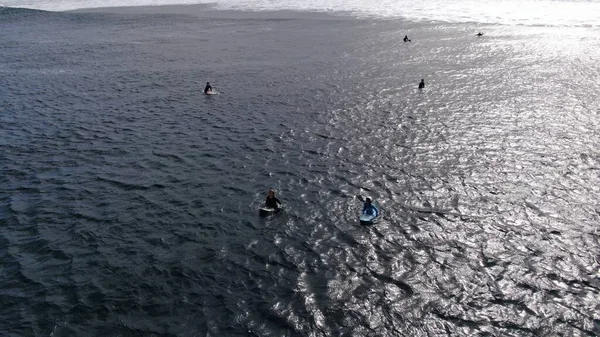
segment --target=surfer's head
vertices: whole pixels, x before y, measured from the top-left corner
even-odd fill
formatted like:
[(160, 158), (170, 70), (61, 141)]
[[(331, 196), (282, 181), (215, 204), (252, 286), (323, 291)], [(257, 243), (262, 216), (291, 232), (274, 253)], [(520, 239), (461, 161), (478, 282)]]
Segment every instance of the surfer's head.
[(365, 202), (368, 204), (371, 204), (372, 200), (371, 202), (371, 198), (366, 198)]
[(268, 194), (269, 197), (274, 197), (275, 195), (275, 191), (273, 189), (269, 189)]

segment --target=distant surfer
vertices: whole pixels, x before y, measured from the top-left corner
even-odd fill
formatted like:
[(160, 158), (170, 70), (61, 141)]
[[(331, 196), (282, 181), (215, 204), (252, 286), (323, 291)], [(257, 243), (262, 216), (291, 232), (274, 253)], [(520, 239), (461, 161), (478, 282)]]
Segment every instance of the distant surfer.
[(207, 83), (204, 90), (204, 94), (209, 94), (207, 93), (212, 92), (212, 87), (211, 87), (209, 82), (207, 82)]
[(267, 207), (276, 209), (280, 208), (281, 204), (281, 201), (275, 197), (275, 192), (273, 189), (269, 189), (267, 199), (266, 197), (265, 206)]
[(425, 84), (424, 79), (421, 79), (421, 83), (420, 81), (418, 88), (420, 89), (424, 89), (425, 88)]
[(406, 34), (403, 40), (405, 42), (411, 42), (411, 41)]
[(479, 35), (479, 37), (484, 35), (484, 34), (480, 32), (476, 34), (478, 37)]
[(372, 202), (370, 198), (366, 198), (363, 207), (362, 214), (364, 214), (371, 215), (375, 217), (378, 215), (378, 211), (376, 207), (372, 204)]

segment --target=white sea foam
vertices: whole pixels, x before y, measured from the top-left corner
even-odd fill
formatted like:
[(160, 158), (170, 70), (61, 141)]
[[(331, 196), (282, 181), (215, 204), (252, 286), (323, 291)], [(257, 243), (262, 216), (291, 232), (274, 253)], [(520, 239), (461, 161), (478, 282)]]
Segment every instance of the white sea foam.
[(425, 1), (405, 0), (251, 0), (61, 0), (5, 0), (4, 5), (12, 7), (19, 7), (58, 11), (88, 8), (130, 6), (152, 6), (182, 4), (212, 4), (219, 9), (258, 10), (292, 10), (334, 12), (350, 12), (356, 15), (382, 17), (402, 17), (419, 20), (437, 20), (449, 22), (467, 22), (557, 26), (600, 26), (600, 1), (567, 0), (431, 0)]

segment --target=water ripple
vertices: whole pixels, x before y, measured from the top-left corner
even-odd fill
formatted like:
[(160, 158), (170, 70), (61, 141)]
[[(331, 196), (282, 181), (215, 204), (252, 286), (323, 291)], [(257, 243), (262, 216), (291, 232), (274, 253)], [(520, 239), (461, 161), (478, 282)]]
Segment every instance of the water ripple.
[[(8, 47), (0, 49), (1, 88), (0, 139), (0, 243), (3, 334), (12, 335), (276, 336), (591, 335), (600, 334), (597, 304), (600, 297), (598, 210), (598, 116), (597, 52), (600, 48), (592, 30), (487, 26), (485, 37), (475, 38), (473, 25), (430, 24), (303, 15), (277, 20), (251, 13), (205, 12), (193, 16), (78, 13), (31, 13), (3, 22), (0, 37)], [(360, 226), (357, 217), (362, 197), (371, 196), (383, 211), (378, 224)], [(270, 186), (284, 202), (284, 212), (272, 217), (260, 217), (255, 213)], [(209, 79), (221, 94), (206, 97), (198, 93)], [(410, 44), (401, 42), (407, 28), (414, 37)], [(415, 88), (421, 77), (428, 83), (424, 91)]]

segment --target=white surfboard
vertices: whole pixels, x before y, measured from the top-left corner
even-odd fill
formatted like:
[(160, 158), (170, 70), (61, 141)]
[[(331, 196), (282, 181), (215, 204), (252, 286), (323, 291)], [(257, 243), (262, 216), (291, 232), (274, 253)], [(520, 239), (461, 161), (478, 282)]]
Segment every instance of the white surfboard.
[(373, 215), (365, 214), (361, 214), (359, 218), (360, 222), (363, 223), (371, 223), (375, 220), (377, 216)]
[(282, 207), (280, 204), (278, 208), (275, 208), (269, 207), (262, 205), (264, 206), (259, 207), (259, 214), (262, 215), (269, 215), (274, 214), (280, 211), (281, 211)]
[(206, 95), (216, 95), (220, 94), (218, 92), (213, 90), (214, 91), (209, 91), (204, 94)]

